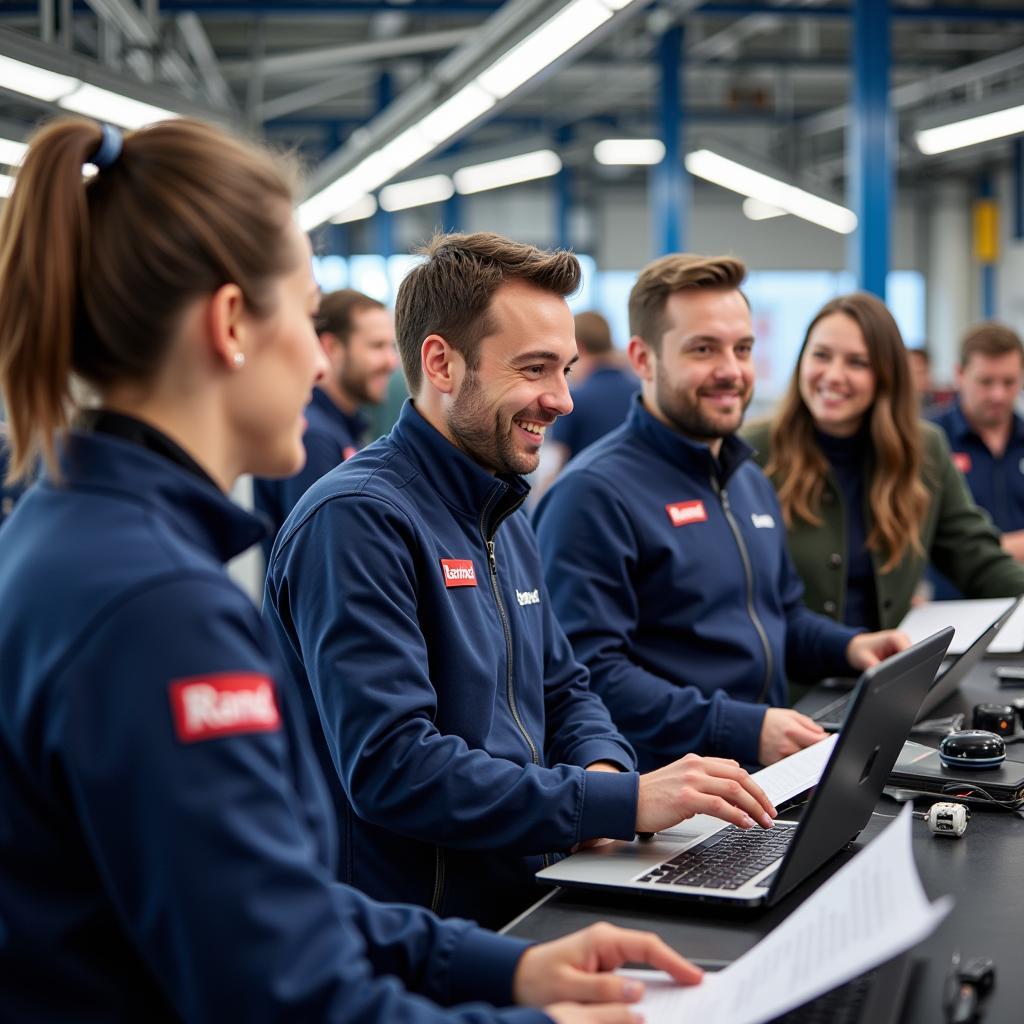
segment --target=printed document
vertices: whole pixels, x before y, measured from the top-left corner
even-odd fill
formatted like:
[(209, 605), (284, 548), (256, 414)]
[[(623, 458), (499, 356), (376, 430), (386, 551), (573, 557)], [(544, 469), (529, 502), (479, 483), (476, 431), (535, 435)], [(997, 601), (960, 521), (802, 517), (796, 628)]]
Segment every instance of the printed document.
[(622, 972), (642, 979), (648, 988), (638, 1008), (648, 1024), (690, 1024), (707, 1020), (722, 1024), (762, 1024), (811, 1000), (892, 958), (926, 938), (949, 912), (953, 901), (948, 895), (931, 904), (925, 895), (914, 863), (911, 844), (911, 810), (908, 804), (890, 825), (753, 948), (721, 972), (706, 975), (700, 986), (678, 987), (660, 972), (631, 971)]

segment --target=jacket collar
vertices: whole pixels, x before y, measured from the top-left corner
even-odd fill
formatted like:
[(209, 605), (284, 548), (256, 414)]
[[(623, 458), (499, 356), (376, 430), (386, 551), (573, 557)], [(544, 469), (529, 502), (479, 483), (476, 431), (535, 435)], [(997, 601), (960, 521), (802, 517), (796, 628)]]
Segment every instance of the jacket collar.
[(668, 461), (687, 472), (716, 478), (723, 485), (740, 465), (752, 456), (753, 448), (735, 434), (724, 436), (718, 457), (713, 455), (709, 446), (689, 439), (664, 424), (650, 413), (643, 404), (642, 396), (638, 395), (631, 407), (627, 423), (630, 430), (646, 445)]
[[(954, 398), (948, 411), (949, 435), (953, 447), (972, 438), (980, 440), (980, 436), (968, 422), (963, 412), (958, 398)], [(1010, 436), (1010, 441), (1024, 442), (1024, 419), (1014, 412), (1012, 422)]]
[(456, 512), (479, 520), (486, 539), (490, 539), (500, 522), (521, 506), (529, 492), (529, 487), (523, 478), (512, 474), (494, 476), (449, 441), (421, 415), (410, 398), (405, 402), (398, 421), (390, 434), (391, 440), (416, 467), (443, 501)]
[(59, 461), (64, 482), (57, 483), (46, 473), (46, 483), (59, 489), (66, 483), (81, 489), (113, 492), (123, 499), (148, 508), (161, 518), (169, 528), (205, 550), (222, 562), (226, 562), (263, 538), (268, 532), (263, 521), (235, 504), (213, 484), (167, 458), (128, 440), (105, 434), (73, 431), (62, 448)]
[(339, 423), (354, 440), (358, 441), (367, 427), (367, 420), (358, 410), (350, 415), (340, 408), (322, 388), (316, 386), (312, 393), (311, 404), (326, 416)]

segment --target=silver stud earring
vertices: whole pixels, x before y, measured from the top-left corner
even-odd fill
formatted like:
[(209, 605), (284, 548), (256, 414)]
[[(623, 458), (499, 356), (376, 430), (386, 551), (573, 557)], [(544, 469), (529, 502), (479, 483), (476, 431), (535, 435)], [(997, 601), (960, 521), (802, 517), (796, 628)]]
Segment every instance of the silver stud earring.
[(235, 369), (240, 369), (245, 365), (246, 357), (244, 353), (240, 351), (236, 351), (233, 355), (232, 360)]

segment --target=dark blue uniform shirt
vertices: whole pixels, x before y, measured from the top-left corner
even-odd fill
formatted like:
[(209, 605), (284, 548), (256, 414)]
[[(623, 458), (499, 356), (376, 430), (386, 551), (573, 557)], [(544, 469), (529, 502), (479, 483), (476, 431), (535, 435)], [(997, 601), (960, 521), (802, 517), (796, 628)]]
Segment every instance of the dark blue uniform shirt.
[(569, 415), (559, 417), (550, 429), (549, 436), (568, 448), (570, 458), (623, 423), (627, 416), (632, 402), (640, 388), (640, 382), (633, 373), (611, 366), (602, 366), (595, 370), (572, 391), (574, 409)]
[(296, 684), (307, 696), (326, 770), (332, 774), (343, 843), (342, 878), (376, 897), (427, 904), (443, 915), (468, 913), (488, 924), (505, 922), (538, 894), (532, 879), (544, 856), (592, 837), (632, 838), (635, 828), (638, 775), (588, 772), (581, 767), (605, 759), (632, 770), (635, 757), (596, 696), (552, 612), (532, 529), (520, 507), (528, 489), (519, 477), (495, 478), (458, 449), (422, 417), (410, 401), (391, 432), (321, 479), (299, 501), (279, 535), (270, 564), (264, 608)]
[(738, 436), (725, 437), (717, 460), (707, 445), (689, 441), (653, 417), (638, 398), (626, 423), (574, 460), (540, 501), (534, 519), (553, 608), (618, 726), (637, 750), (641, 771), (657, 768), (689, 752), (733, 757), (745, 764), (756, 764), (765, 707), (788, 705), (787, 676), (805, 678), (850, 672), (844, 651), (855, 631), (809, 611), (802, 603), (802, 585), (788, 555), (780, 509), (771, 483), (749, 459), (751, 449)]
[(966, 420), (957, 401), (931, 418), (947, 435), (954, 462), (965, 476), (975, 502), (989, 513), (997, 527), (1004, 532), (1024, 529), (1024, 421), (1015, 413), (1007, 446), (1002, 455), (994, 456)]
[(276, 663), (254, 606), (229, 580), (221, 564), (259, 539), (262, 526), (187, 465), (141, 446), (153, 437), (141, 430), (138, 443), (101, 433), (73, 434), (62, 458), (62, 483), (46, 479), (31, 488), (0, 533), (0, 849), (0, 1020), (39, 1022), (239, 1021), (438, 1022), (543, 1021), (533, 1011), (470, 1007), (447, 1012), (422, 997), (449, 1004), (480, 998), (510, 1002), (512, 972), (523, 947), (462, 922), (442, 922), (418, 908), (381, 906), (334, 882), (337, 846), (329, 798), (314, 759), (297, 698), (275, 682)]
[(356, 453), (362, 445), (368, 423), (359, 412), (349, 416), (320, 388), (314, 388), (311, 401), (304, 413), (308, 424), (303, 436), (307, 459), (301, 471), (292, 477), (281, 479), (255, 478), (253, 482), (254, 507), (271, 521), (271, 532), (262, 542), (264, 557), (268, 561), (275, 536), (299, 498), (318, 479)]

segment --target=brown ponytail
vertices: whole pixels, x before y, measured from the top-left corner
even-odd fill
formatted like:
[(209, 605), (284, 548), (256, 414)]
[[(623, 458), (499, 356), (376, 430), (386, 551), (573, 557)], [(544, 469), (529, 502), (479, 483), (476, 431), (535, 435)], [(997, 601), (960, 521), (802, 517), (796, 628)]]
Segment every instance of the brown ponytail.
[(14, 480), (31, 472), (40, 454), (55, 472), (55, 440), (68, 426), (75, 376), (99, 389), (122, 380), (146, 381), (159, 370), (186, 304), (230, 282), (238, 284), (251, 311), (260, 316), (272, 312), (268, 289), (276, 277), (290, 270), (294, 255), (284, 242), (294, 196), (294, 171), (288, 162), (204, 123), (185, 120), (164, 122), (126, 135), (121, 156), (91, 179), (83, 179), (81, 168), (101, 143), (101, 129), (95, 122), (63, 118), (41, 129), (31, 142), (0, 220), (0, 383), (7, 412), (11, 453), (9, 476)]

